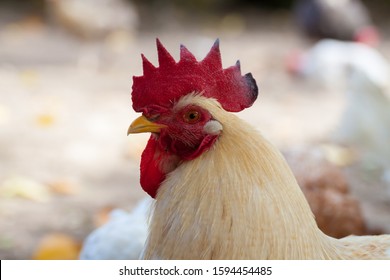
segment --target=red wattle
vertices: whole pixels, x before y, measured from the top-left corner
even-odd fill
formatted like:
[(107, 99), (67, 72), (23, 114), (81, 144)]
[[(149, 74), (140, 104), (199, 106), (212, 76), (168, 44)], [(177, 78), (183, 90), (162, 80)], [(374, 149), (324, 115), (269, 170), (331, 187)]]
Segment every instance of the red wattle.
[[(161, 171), (160, 167), (165, 162), (166, 164), (172, 154), (162, 152), (163, 147), (170, 147), (171, 153), (177, 155), (179, 160), (191, 160), (199, 156), (210, 148), (219, 137), (216, 135), (207, 135), (196, 149), (188, 149), (188, 147), (184, 145), (180, 145), (180, 142), (171, 143), (171, 145), (167, 145), (166, 141), (161, 148), (162, 140), (161, 134), (158, 142), (152, 134), (141, 157), (140, 178), (140, 183), (144, 191), (148, 193), (153, 198), (155, 198), (159, 187), (166, 177), (166, 174), (173, 170), (165, 170), (165, 172)], [(171, 161), (172, 167), (176, 166), (176, 163)]]
[(156, 152), (158, 149), (158, 144), (153, 135), (152, 135), (149, 140), (144, 151), (143, 152), (141, 157), (140, 172), (140, 183), (144, 191), (148, 193), (152, 198), (155, 198), (158, 189), (160, 185), (164, 180), (166, 175), (162, 172), (158, 166), (159, 161), (156, 157)]

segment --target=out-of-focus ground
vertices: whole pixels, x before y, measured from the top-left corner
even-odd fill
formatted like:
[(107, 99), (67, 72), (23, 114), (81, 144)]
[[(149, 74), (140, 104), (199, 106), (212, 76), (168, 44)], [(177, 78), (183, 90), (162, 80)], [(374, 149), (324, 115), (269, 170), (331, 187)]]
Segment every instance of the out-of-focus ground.
[[(330, 89), (291, 78), (284, 69), (284, 58), (291, 50), (309, 44), (298, 33), (287, 11), (277, 12), (251, 10), (247, 15), (233, 13), (218, 17), (212, 16), (196, 19), (175, 21), (170, 14), (160, 15), (158, 24), (139, 27), (135, 33), (119, 31), (99, 39), (83, 39), (65, 30), (44, 15), (5, 6), (0, 9), (0, 190), (0, 259), (32, 259), (39, 242), (45, 235), (56, 232), (67, 234), (80, 242), (95, 228), (107, 207), (130, 209), (145, 195), (139, 185), (139, 159), (148, 135), (126, 135), (128, 125), (138, 115), (132, 111), (130, 95), (133, 75), (142, 75), (140, 52), (157, 65), (155, 38), (159, 38), (177, 60), (179, 52), (179, 44), (184, 44), (200, 59), (208, 52), (215, 39), (219, 37), (224, 68), (240, 59), (243, 73), (252, 72), (258, 83), (261, 92), (254, 106), (238, 114), (260, 130), (281, 149), (325, 141), (337, 126), (345, 106), (345, 92)], [(357, 167), (351, 166), (345, 169), (354, 187), (353, 191), (361, 200), (365, 217), (370, 227), (390, 232), (390, 196), (381, 184), (372, 184), (371, 177), (376, 174), (362, 175)], [(384, 30), (384, 40), (379, 49), (390, 59), (390, 35)]]

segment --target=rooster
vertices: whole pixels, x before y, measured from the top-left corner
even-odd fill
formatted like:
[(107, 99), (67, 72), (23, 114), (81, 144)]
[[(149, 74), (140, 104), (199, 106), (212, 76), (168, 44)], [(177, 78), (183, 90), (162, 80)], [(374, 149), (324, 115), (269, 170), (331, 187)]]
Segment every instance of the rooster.
[(241, 77), (240, 62), (223, 70), (218, 39), (205, 58), (199, 62), (183, 45), (180, 50), (180, 61), (176, 62), (161, 43), (157, 40), (159, 68), (155, 66), (142, 55), (144, 76), (133, 77), (132, 98), (134, 111), (143, 113), (129, 127), (128, 134), (148, 132), (152, 133), (141, 158), (141, 173), (140, 180), (142, 188), (155, 199), (154, 210), (149, 227), (149, 233), (142, 255), (143, 259), (383, 259), (390, 258), (390, 235), (337, 238), (331, 238), (319, 230), (309, 206), (288, 165), (280, 152), (255, 129), (232, 113), (250, 107), (256, 100), (258, 93), (256, 82), (250, 73)]

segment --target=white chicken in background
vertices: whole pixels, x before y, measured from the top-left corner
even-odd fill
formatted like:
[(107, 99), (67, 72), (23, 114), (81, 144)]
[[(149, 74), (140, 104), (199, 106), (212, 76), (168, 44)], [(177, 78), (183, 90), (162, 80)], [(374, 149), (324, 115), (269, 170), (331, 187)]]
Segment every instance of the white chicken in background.
[(313, 81), (331, 89), (347, 93), (346, 102), (346, 108), (339, 125), (333, 135), (333, 141), (355, 147), (359, 150), (363, 164), (375, 168), (383, 169), (383, 180), (390, 185), (390, 127), (390, 65), (387, 59), (376, 49), (360, 43), (347, 42), (329, 39), (323, 39), (306, 52), (295, 53), (288, 58), (287, 63), (288, 71), (309, 81)]
[(130, 260), (139, 259), (141, 253), (143, 249), (148, 232), (148, 228), (147, 224), (149, 215), (149, 211), (153, 200), (148, 196), (140, 202), (131, 213), (118, 209), (112, 211), (108, 222), (91, 233), (84, 242), (80, 255), (80, 259), (87, 260)]
[(296, 75), (301, 76), (310, 80), (314, 80), (326, 86), (335, 87), (345, 86), (348, 79), (349, 73), (352, 69), (357, 69), (361, 72), (376, 84), (381, 87), (389, 87), (390, 81), (390, 67), (388, 62), (384, 56), (375, 49), (364, 44), (351, 42), (347, 42), (330, 39), (323, 39), (317, 43), (307, 51), (294, 51), (287, 59), (287, 67), (289, 72)]
[(351, 71), (348, 81), (347, 96), (347, 107), (342, 119), (339, 127), (336, 131), (334, 137), (336, 141), (355, 146), (361, 151), (362, 159), (368, 166), (383, 169), (383, 179), (390, 187), (390, 95), (389, 88), (384, 86), (380, 81), (373, 79), (376, 77), (369, 74), (365, 71), (356, 68)]

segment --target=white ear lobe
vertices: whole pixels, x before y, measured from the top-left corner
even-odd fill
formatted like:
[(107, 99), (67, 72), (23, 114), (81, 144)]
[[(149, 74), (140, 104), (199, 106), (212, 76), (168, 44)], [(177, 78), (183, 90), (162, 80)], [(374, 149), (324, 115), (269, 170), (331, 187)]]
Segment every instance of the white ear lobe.
[(212, 135), (216, 135), (220, 134), (220, 133), (223, 129), (221, 123), (215, 120), (210, 120), (212, 121), (207, 122), (204, 127), (203, 130), (206, 134)]

